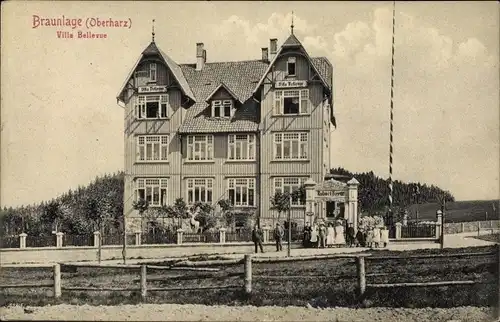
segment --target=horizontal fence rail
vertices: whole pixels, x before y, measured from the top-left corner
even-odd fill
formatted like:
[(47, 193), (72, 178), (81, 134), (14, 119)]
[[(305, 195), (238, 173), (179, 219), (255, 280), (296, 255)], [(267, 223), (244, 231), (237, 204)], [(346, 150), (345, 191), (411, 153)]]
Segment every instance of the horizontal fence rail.
[[(413, 259), (452, 258), (470, 258), (484, 256), (495, 256), (495, 263), (500, 259), (500, 246), (497, 244), (495, 251), (463, 253), (437, 254), (426, 254), (406, 256), (374, 256), (370, 253), (354, 254), (330, 254), (326, 255), (276, 258), (254, 257), (245, 254), (243, 258), (230, 260), (238, 265), (243, 265), (243, 271), (228, 272), (223, 269), (229, 260), (195, 261), (191, 262), (187, 261), (176, 262), (169, 266), (164, 266), (141, 264), (130, 265), (64, 264), (54, 264), (53, 269), (53, 281), (42, 280), (36, 283), (25, 283), (0, 285), (0, 289), (18, 288), (53, 288), (55, 298), (60, 297), (63, 292), (140, 292), (141, 298), (146, 299), (149, 292), (169, 292), (223, 290), (241, 290), (248, 295), (253, 292), (253, 281), (264, 283), (276, 281), (312, 280), (316, 279), (327, 283), (345, 279), (355, 280), (357, 293), (356, 299), (362, 302), (369, 296), (368, 289), (384, 289), (432, 287), (439, 287), (483, 284), (487, 281), (470, 279), (445, 281), (377, 283), (367, 281), (367, 277), (372, 278), (379, 276), (386, 276), (399, 273), (395, 272), (366, 272), (368, 266), (373, 262), (388, 260), (398, 260), (405, 261)], [(256, 273), (252, 272), (253, 263), (279, 263), (321, 260), (326, 259), (342, 259), (347, 259), (346, 264), (351, 265), (355, 263), (356, 271), (351, 273), (347, 272), (339, 274), (318, 272), (318, 274), (291, 274), (279, 275), (271, 271), (263, 275), (259, 265)], [(135, 271), (136, 276), (129, 279), (131, 285), (120, 287), (119, 285), (105, 286), (87, 285), (89, 286), (61, 284), (61, 265), (63, 269), (67, 267), (90, 269), (93, 273), (94, 268), (105, 269), (117, 269)], [(181, 285), (161, 286), (162, 282), (169, 282), (190, 281), (213, 281), (212, 285), (179, 286)], [(180, 272), (174, 276), (149, 275), (157, 271), (175, 271)], [(209, 262), (218, 268), (202, 267), (187, 267), (188, 263), (209, 266)], [(215, 285), (215, 281), (225, 280), (223, 284)], [(265, 289), (262, 291), (272, 293), (272, 290)], [(191, 275), (184, 273), (189, 271), (195, 272)], [(160, 286), (152, 283), (159, 282)]]

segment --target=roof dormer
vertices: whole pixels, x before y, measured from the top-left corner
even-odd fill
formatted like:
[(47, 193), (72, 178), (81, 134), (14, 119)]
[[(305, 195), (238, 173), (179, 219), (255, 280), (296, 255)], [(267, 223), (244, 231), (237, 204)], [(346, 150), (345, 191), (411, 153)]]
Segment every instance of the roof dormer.
[(228, 86), (221, 82), (207, 97), (205, 101), (210, 105), (210, 117), (223, 118), (231, 118), (234, 114), (236, 106), (236, 103), (242, 104), (242, 102), (239, 98)]
[(220, 118), (231, 118), (234, 114), (235, 109), (234, 104), (234, 100), (229, 99), (225, 100), (220, 99), (216, 99), (211, 101), (211, 117)]
[(220, 96), (229, 96), (233, 99), (237, 101), (241, 104), (243, 103), (241, 100), (228, 86), (221, 82), (207, 97), (204, 101), (209, 102), (214, 99), (215, 99)]

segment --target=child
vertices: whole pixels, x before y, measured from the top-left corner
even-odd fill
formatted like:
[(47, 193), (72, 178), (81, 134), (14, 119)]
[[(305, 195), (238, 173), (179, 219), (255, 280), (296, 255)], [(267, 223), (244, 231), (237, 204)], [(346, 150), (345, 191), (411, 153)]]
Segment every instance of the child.
[(381, 230), (381, 242), (384, 248), (387, 247), (389, 240), (389, 232), (386, 226), (383, 226)]
[(368, 248), (372, 248), (373, 238), (373, 231), (371, 227), (369, 227), (367, 231), (366, 240), (366, 245)]

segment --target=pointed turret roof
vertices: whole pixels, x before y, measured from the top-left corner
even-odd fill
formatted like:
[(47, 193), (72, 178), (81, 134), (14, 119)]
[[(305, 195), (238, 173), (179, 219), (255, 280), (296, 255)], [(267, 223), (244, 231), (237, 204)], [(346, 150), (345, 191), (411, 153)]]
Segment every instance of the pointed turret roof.
[(291, 34), (288, 38), (283, 44), (282, 46), (285, 47), (299, 47), (303, 45), (299, 41), (294, 34)]
[(152, 55), (156, 54), (160, 55), (161, 54), (159, 49), (154, 41), (152, 41), (146, 48), (142, 53), (144, 55)]

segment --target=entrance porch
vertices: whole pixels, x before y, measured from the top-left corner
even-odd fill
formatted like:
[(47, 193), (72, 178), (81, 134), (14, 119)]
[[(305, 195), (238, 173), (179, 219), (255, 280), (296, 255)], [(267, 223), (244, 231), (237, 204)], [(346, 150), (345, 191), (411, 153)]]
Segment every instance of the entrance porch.
[[(347, 225), (351, 223), (357, 232), (358, 220), (357, 202), (358, 200), (358, 187), (359, 183), (354, 177), (346, 183), (333, 179), (327, 180), (318, 184), (311, 179), (305, 181), (306, 198), (306, 210), (304, 222), (312, 225), (316, 222), (332, 222), (339, 218), (345, 219)], [(324, 212), (318, 210), (326, 208)]]

